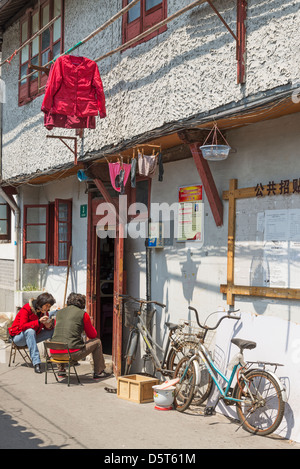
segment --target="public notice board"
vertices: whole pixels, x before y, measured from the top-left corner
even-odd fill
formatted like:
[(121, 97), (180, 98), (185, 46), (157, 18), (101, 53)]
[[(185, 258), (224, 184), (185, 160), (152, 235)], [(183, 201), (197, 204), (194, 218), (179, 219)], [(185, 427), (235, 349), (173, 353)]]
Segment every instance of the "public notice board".
[(270, 287), (279, 287), (299, 288), (299, 274), (300, 274), (298, 261), (300, 252), (300, 209), (286, 209), (284, 210), (267, 210), (264, 214), (264, 261), (268, 266), (265, 281)]
[(270, 200), (269, 198), (254, 200), (242, 199), (237, 201), (237, 217), (235, 241), (235, 254), (234, 276), (236, 284), (262, 287), (279, 288), (300, 288), (300, 220), (299, 195), (290, 195), (288, 200), (281, 196), (276, 197), (276, 208), (274, 208), (274, 199)]
[(184, 186), (179, 188), (178, 197), (178, 218), (177, 237), (177, 241), (188, 241), (192, 240), (199, 241), (203, 241), (203, 190), (202, 185), (192, 185), (190, 186)]

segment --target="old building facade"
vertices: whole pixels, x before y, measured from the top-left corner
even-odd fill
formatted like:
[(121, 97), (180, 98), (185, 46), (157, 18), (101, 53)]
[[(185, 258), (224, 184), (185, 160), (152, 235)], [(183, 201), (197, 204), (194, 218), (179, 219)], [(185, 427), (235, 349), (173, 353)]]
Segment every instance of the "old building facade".
[[(158, 341), (164, 343), (166, 336), (164, 322), (189, 318), (188, 305), (196, 306), (203, 321), (211, 312), (229, 307), (241, 309), (241, 321), (235, 326), (223, 322), (215, 338), (221, 364), (225, 369), (234, 347), (229, 340), (235, 336), (255, 340), (258, 346), (245, 358), (283, 363), (279, 371), (290, 395), (284, 421), (278, 432), (283, 436), (300, 442), (300, 410), (297, 390), (300, 334), (298, 330), (299, 296), (299, 171), (298, 167), (300, 108), (298, 95), (300, 63), (299, 53), (299, 2), (234, 0), (209, 2), (141, 0), (120, 18), (113, 18), (128, 5), (128, 1), (58, 0), (35, 2), (1, 0), (0, 5), (0, 23), (3, 30), (2, 59), (1, 75), (6, 87), (6, 99), (2, 106), (2, 144), (1, 148), (3, 227), (0, 249), (0, 281), (2, 310), (16, 309), (30, 293), (23, 290), (47, 290), (55, 296), (59, 307), (63, 306), (65, 293), (76, 291), (87, 295), (87, 306), (101, 337), (113, 355), (116, 373), (122, 371), (122, 346), (126, 332), (122, 324), (121, 310), (114, 294), (124, 292), (141, 297), (147, 296), (167, 304), (166, 310), (158, 311), (152, 326)], [(161, 151), (164, 171), (162, 179), (138, 177), (135, 189), (128, 179), (126, 186), (127, 203), (144, 202), (149, 206), (165, 203), (169, 207), (181, 201), (180, 188), (202, 187), (196, 219), (201, 233), (196, 239), (179, 239), (178, 233), (182, 220), (178, 212), (170, 210), (162, 220), (158, 212), (149, 212), (152, 222), (162, 221), (166, 234), (163, 247), (146, 249), (144, 238), (128, 236), (102, 239), (96, 232), (102, 202), (118, 203), (118, 194), (112, 186), (107, 163), (121, 158), (128, 164), (139, 147), (146, 152)], [(105, 92), (107, 117), (96, 117), (96, 129), (84, 129), (83, 135), (76, 135), (74, 128), (46, 130), (41, 109), (47, 76), (43, 71), (28, 68), (29, 64), (44, 66), (53, 58), (79, 44), (69, 53), (97, 61)], [(216, 123), (231, 148), (228, 158), (221, 161), (206, 161), (199, 149)], [(15, 51), (54, 18), (53, 25), (14, 56)], [(172, 18), (155, 31), (126, 47), (126, 43), (163, 21)], [(107, 22), (108, 26), (85, 43), (86, 38)], [(181, 14), (175, 14), (190, 4), (195, 5)], [(74, 160), (75, 138), (77, 143), (77, 165)], [(50, 137), (73, 137), (69, 141)], [(72, 266), (67, 277), (69, 258)]]

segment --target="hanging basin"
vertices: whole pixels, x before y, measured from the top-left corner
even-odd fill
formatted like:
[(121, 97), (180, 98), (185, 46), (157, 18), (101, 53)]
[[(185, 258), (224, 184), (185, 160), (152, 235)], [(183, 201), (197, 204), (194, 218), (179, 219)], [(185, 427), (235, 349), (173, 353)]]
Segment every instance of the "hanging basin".
[(161, 389), (159, 385), (154, 385), (156, 386), (152, 386), (153, 390), (153, 395), (154, 401), (157, 406), (164, 407), (168, 407), (172, 405), (174, 400), (174, 396), (175, 386), (171, 386), (165, 389)]
[(218, 161), (223, 160), (227, 158), (230, 150), (230, 146), (226, 145), (204, 145), (200, 147), (200, 149), (204, 158), (208, 160), (214, 161)]

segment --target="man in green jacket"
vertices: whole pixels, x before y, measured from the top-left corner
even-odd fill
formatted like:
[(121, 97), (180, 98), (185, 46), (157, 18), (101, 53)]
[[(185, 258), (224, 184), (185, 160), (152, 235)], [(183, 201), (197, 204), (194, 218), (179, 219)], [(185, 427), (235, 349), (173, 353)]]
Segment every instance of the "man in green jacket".
[[(105, 372), (105, 362), (103, 354), (101, 341), (97, 336), (97, 330), (93, 327), (89, 315), (84, 311), (85, 305), (85, 296), (80, 294), (72, 293), (67, 297), (67, 307), (57, 311), (56, 316), (55, 330), (52, 339), (53, 342), (62, 342), (67, 344), (73, 361), (77, 361), (81, 360), (91, 353), (93, 357), (94, 368), (93, 379), (102, 379), (111, 375)], [(50, 350), (51, 355), (57, 358), (58, 354), (61, 359), (68, 359), (67, 350)], [(60, 377), (66, 372), (61, 366), (58, 373)], [(83, 332), (88, 337), (85, 343), (82, 337)]]

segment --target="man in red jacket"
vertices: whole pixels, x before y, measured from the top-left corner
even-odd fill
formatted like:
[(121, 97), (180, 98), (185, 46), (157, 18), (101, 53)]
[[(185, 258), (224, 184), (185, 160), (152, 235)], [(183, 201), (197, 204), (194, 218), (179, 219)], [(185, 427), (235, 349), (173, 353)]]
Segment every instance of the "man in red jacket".
[(55, 300), (51, 294), (45, 292), (38, 296), (35, 300), (33, 299), (23, 306), (17, 314), (12, 326), (8, 330), (10, 335), (17, 346), (23, 346), (27, 345), (34, 368), (35, 373), (41, 373), (40, 362), (41, 364), (40, 356), (37, 344), (52, 337), (53, 333), (53, 320), (49, 319), (48, 313)]

